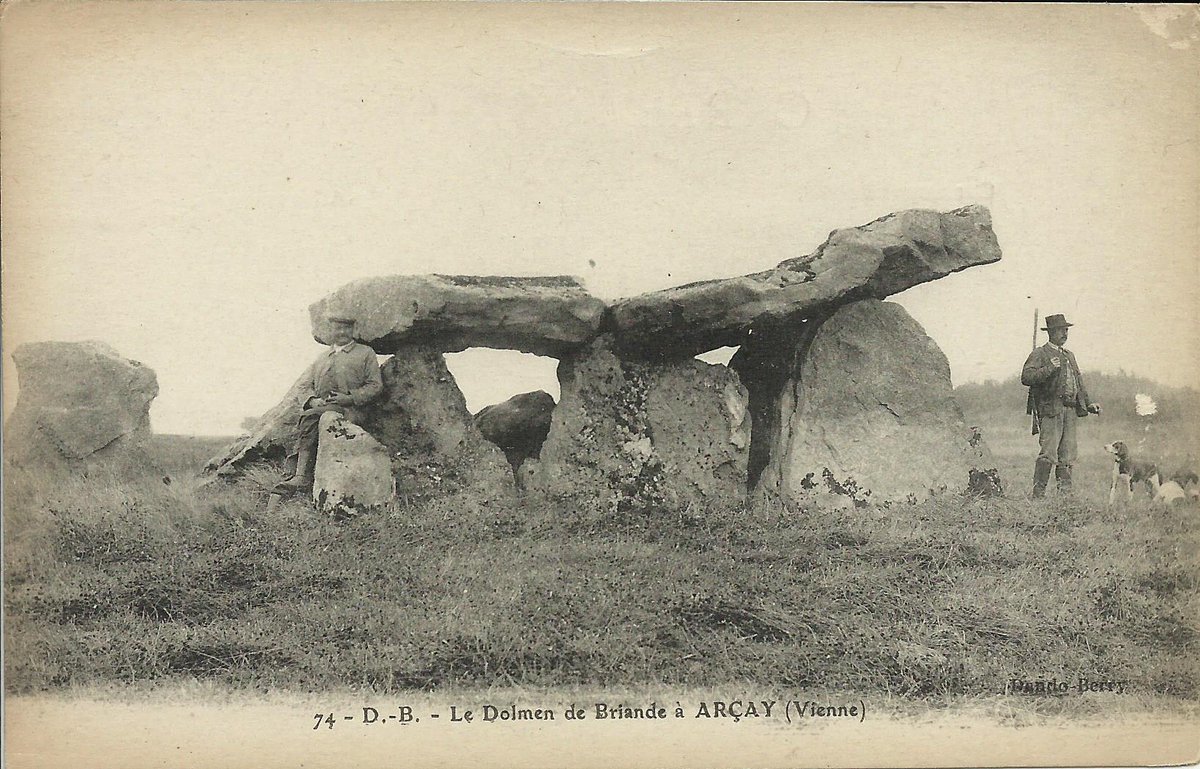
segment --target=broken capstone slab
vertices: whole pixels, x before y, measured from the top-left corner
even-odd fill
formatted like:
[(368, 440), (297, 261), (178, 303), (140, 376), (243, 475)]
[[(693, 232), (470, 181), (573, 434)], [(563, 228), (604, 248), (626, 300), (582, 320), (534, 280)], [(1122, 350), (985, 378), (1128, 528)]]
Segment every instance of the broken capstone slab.
[(596, 337), (607, 305), (587, 292), (574, 278), (564, 276), (546, 277), (457, 276), (443, 275), (400, 275), (361, 279), (347, 284), (310, 306), (313, 336), (319, 343), (329, 341), (328, 317), (347, 317), (355, 319), (355, 337), (381, 354), (395, 353), (402, 345), (417, 344), (444, 352), (458, 352), (470, 347), (508, 348), (556, 358)]
[(336, 518), (344, 518), (387, 509), (395, 497), (395, 487), (388, 450), (363, 429), (338, 412), (327, 412), (321, 415), (319, 425), (319, 443), (312, 494), (317, 509)]
[(949, 366), (944, 354), (902, 307), (894, 303), (868, 299), (840, 307), (825, 319), (812, 319), (793, 329), (776, 328), (772, 334), (753, 335), (730, 362), (750, 390), (756, 448), (749, 473), (756, 490), (793, 499), (858, 505), (919, 501), (937, 493), (966, 491), (972, 470), (994, 467), (984, 443), (973, 439), (952, 391)]
[(295, 450), (299, 432), (298, 423), (302, 409), (299, 397), (311, 386), (311, 377), (307, 368), (304, 373), (294, 382), (281, 401), (258, 419), (249, 434), (241, 436), (220, 454), (208, 460), (201, 473), (211, 479), (215, 477), (227, 480), (235, 479), (244, 473), (247, 468), (264, 461), (282, 461)]
[(890, 214), (863, 226), (835, 230), (821, 246), (810, 255), (784, 261), (772, 270), (736, 277), (705, 281), (640, 295), (614, 303), (611, 312), (616, 345), (623, 357), (664, 358), (690, 356), (723, 346), (741, 346), (752, 327), (778, 325), (830, 311), (842, 304), (864, 298), (881, 298), (973, 266), (999, 261), (1001, 254), (986, 207), (974, 205), (943, 213), (926, 210), (908, 210)]

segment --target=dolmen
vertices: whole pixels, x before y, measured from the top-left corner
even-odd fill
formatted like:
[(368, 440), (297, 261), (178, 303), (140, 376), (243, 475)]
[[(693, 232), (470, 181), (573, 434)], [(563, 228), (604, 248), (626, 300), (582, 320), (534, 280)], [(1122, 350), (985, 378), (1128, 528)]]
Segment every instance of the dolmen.
[[(908, 209), (861, 226), (835, 230), (816, 251), (761, 272), (666, 289), (606, 304), (571, 277), (389, 276), (352, 281), (309, 307), (314, 340), (328, 340), (328, 317), (354, 317), (356, 338), (389, 357), (381, 366), (385, 395), (370, 407), (361, 427), (388, 455), (397, 494), (410, 498), (466, 493), (488, 497), (521, 492), (563, 500), (586, 496), (617, 515), (636, 515), (688, 504), (739, 503), (752, 494), (799, 502), (851, 506), (913, 502), (937, 493), (965, 491), (972, 472), (993, 468), (985, 446), (973, 437), (953, 396), (948, 362), (936, 344), (899, 305), (882, 300), (894, 293), (1002, 258), (986, 207), (970, 206), (947, 212)], [(510, 349), (558, 358), (559, 403), (545, 393), (525, 393), (473, 416), (441, 356), (471, 347)], [(294, 442), (299, 405), (291, 391), (250, 432), (205, 466), (206, 476), (234, 481), (257, 463), (282, 461)], [(721, 347), (738, 347), (728, 366), (703, 362), (694, 356)]]

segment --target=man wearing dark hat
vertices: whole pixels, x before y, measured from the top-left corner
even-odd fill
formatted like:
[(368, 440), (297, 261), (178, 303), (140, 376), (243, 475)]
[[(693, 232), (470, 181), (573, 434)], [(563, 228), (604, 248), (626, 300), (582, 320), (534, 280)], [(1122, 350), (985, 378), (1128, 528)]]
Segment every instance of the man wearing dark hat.
[(362, 420), (361, 408), (382, 394), (383, 385), (375, 353), (371, 347), (354, 341), (354, 319), (345, 317), (329, 317), (328, 322), (330, 348), (311, 365), (304, 378), (304, 388), (298, 398), (303, 409), (299, 422), (299, 436), (296, 449), (296, 469), (294, 474), (275, 488), (282, 492), (292, 492), (311, 488), (317, 455), (320, 415), (326, 411), (338, 411), (357, 424)]
[(1071, 326), (1061, 314), (1047, 316), (1043, 330), (1048, 332), (1048, 343), (1032, 351), (1022, 368), (1021, 383), (1029, 387), (1027, 412), (1034, 414), (1034, 434), (1039, 435), (1040, 451), (1035, 463), (1033, 498), (1043, 497), (1052, 469), (1060, 492), (1069, 493), (1071, 489), (1071, 469), (1077, 453), (1076, 422), (1078, 417), (1101, 413), (1100, 405), (1090, 402), (1075, 356), (1064, 347)]

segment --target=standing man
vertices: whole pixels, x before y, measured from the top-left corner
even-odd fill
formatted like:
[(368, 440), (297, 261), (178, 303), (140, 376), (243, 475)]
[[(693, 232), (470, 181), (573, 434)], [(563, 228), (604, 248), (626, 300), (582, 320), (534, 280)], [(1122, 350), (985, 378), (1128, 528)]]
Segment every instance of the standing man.
[(1077, 453), (1076, 422), (1078, 417), (1101, 413), (1101, 406), (1090, 401), (1074, 355), (1064, 347), (1071, 326), (1061, 314), (1047, 316), (1043, 330), (1048, 332), (1048, 343), (1032, 351), (1023, 366), (1021, 383), (1029, 387), (1028, 411), (1034, 414), (1034, 434), (1040, 434), (1040, 451), (1035, 463), (1033, 498), (1042, 498), (1053, 468), (1059, 490), (1065, 494), (1071, 491), (1071, 469)]
[(312, 485), (318, 446), (320, 415), (326, 411), (336, 411), (343, 414), (352, 422), (361, 423), (361, 408), (382, 394), (383, 384), (375, 352), (369, 346), (355, 342), (353, 335), (355, 322), (352, 318), (329, 317), (330, 350), (316, 359), (305, 375), (304, 388), (298, 399), (303, 409), (299, 421), (299, 435), (296, 451), (296, 471), (290, 478), (277, 485), (276, 489), (285, 493), (309, 489)]

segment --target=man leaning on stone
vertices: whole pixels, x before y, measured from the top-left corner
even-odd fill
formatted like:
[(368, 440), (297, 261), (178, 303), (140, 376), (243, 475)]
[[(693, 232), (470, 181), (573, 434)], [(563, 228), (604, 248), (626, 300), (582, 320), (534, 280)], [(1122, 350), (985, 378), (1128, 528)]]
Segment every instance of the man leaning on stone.
[(1035, 462), (1033, 498), (1042, 498), (1053, 469), (1060, 492), (1069, 494), (1072, 485), (1071, 470), (1077, 453), (1076, 422), (1078, 417), (1101, 413), (1100, 405), (1090, 402), (1075, 356), (1064, 347), (1071, 325), (1062, 314), (1048, 315), (1043, 330), (1047, 332), (1050, 341), (1031, 352), (1022, 369), (1021, 383), (1029, 388), (1027, 412), (1034, 414), (1033, 433), (1039, 436), (1040, 451)]
[(353, 339), (355, 320), (345, 317), (328, 317), (330, 349), (315, 360), (305, 375), (303, 390), (298, 397), (303, 410), (299, 420), (299, 436), (296, 448), (296, 469), (291, 477), (277, 485), (276, 490), (285, 494), (312, 488), (318, 445), (320, 416), (327, 411), (337, 411), (356, 424), (361, 424), (363, 407), (378, 397), (384, 388), (374, 349)]

